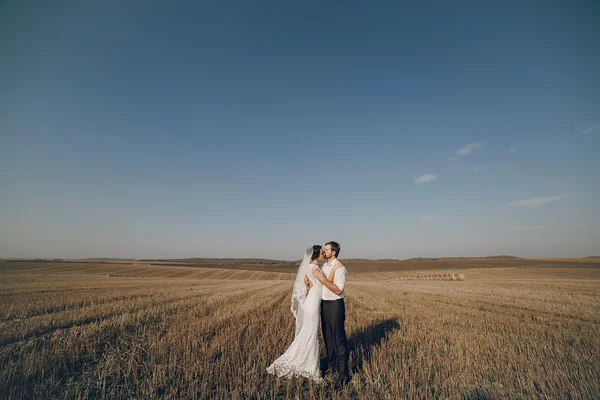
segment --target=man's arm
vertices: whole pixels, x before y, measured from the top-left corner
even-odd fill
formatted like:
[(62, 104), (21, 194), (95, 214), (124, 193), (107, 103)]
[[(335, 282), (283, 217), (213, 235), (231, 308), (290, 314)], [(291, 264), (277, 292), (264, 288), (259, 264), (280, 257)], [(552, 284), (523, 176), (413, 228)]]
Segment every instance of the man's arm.
[(313, 268), (313, 275), (325, 286), (331, 291), (335, 294), (339, 296), (342, 292), (342, 289), (341, 289), (335, 284), (329, 281), (325, 276), (321, 270), (317, 268)]

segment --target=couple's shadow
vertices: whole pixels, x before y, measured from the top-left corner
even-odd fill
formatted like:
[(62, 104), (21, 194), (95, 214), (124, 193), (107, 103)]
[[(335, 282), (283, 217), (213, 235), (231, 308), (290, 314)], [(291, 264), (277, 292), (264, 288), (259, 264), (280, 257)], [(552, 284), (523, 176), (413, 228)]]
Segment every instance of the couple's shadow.
[[(391, 332), (400, 328), (398, 321), (393, 319), (388, 319), (384, 320), (376, 320), (369, 326), (354, 332), (348, 339), (349, 353), (350, 357), (349, 364), (350, 373), (352, 375), (362, 370), (364, 362), (369, 360), (372, 352), (375, 347), (379, 346), (382, 341), (388, 337)], [(328, 367), (326, 358), (321, 358), (320, 363), (321, 371), (324, 372)]]

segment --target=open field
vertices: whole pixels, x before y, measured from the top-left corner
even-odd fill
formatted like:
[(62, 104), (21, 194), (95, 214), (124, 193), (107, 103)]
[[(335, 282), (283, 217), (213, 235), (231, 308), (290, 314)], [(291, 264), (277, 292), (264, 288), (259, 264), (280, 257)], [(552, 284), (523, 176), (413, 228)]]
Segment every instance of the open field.
[[(427, 271), (460, 271), (485, 268), (490, 269), (498, 268), (543, 267), (559, 267), (563, 268), (582, 267), (600, 268), (600, 257), (594, 257), (563, 259), (544, 259), (509, 257), (501, 258), (496, 257), (466, 258), (455, 257), (434, 259), (424, 258), (416, 258), (404, 260), (393, 260), (387, 259), (377, 260), (355, 259), (341, 260), (353, 273), (380, 272), (414, 272), (423, 273)], [(131, 260), (127, 261), (107, 260), (99, 262), (87, 260), (45, 261), (37, 262), (29, 261), (9, 263), (21, 269), (35, 269), (43, 271), (53, 267), (60, 267), (56, 270), (62, 270), (86, 268), (90, 271), (100, 268), (126, 270), (133, 268), (139, 273), (139, 267), (182, 267), (236, 270), (245, 271), (257, 271), (291, 273), (296, 273), (299, 261), (287, 261), (260, 259), (193, 258), (174, 260)], [(162, 276), (164, 270), (159, 268), (146, 271), (150, 274)], [(191, 270), (187, 269), (187, 273), (190, 277), (194, 274)]]
[[(445, 261), (413, 261), (409, 267), (393, 269), (390, 261), (381, 269), (347, 262), (349, 273), (346, 329), (353, 349), (350, 360), (354, 380), (341, 391), (333, 392), (329, 384), (316, 384), (300, 379), (276, 379), (266, 374), (265, 369), (291, 343), (295, 323), (289, 309), (292, 270), (275, 272), (253, 269), (169, 266), (129, 263), (0, 263), (0, 397), (5, 398), (212, 398), (416, 398), (600, 398), (600, 270), (597, 259), (580, 262), (553, 259), (524, 269), (513, 260)], [(434, 281), (402, 280), (409, 270), (409, 274), (464, 273), (465, 281)], [(427, 263), (422, 270), (413, 264)]]

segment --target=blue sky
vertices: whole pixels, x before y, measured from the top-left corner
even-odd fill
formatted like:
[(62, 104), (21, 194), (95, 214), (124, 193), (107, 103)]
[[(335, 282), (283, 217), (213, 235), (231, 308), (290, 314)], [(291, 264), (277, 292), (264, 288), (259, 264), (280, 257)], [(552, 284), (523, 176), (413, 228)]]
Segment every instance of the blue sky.
[(24, 5), (23, 1), (4, 5), (0, 14), (1, 76), (0, 107), (0, 257), (257, 257), (298, 259), (307, 244), (336, 240), (342, 244), (342, 257), (394, 258), (507, 254), (523, 256), (570, 257), (598, 255), (600, 247), (600, 72), (600, 3), (593, 1), (555, 2), (430, 2), (416, 5), (398, 2), (143, 2), (107, 2)]

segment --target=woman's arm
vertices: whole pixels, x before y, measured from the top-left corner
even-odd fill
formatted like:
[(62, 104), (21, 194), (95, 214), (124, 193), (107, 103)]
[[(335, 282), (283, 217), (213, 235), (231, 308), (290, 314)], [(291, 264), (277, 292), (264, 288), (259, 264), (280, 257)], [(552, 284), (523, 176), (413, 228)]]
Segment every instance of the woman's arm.
[(342, 265), (338, 263), (330, 272), (330, 273), (327, 279), (329, 281), (332, 283), (334, 282), (335, 271), (341, 267)]
[(316, 268), (313, 268), (313, 274), (317, 280), (319, 280), (326, 287), (330, 290), (337, 295), (340, 295), (343, 290), (343, 286), (341, 289), (334, 283), (329, 281), (327, 278), (320, 269)]
[(307, 285), (309, 291), (314, 285), (314, 284), (311, 279), (307, 276), (305, 276), (305, 280), (304, 280), (306, 285)]

